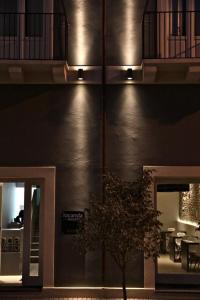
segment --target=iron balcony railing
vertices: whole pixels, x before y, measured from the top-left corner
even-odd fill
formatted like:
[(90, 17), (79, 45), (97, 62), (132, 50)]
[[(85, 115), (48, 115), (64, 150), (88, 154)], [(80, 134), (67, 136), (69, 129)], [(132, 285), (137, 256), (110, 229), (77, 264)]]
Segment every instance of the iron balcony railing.
[(143, 19), (143, 59), (169, 59), (192, 58), (200, 58), (200, 11), (167, 11), (165, 12), (145, 12)]
[(68, 28), (66, 18), (63, 14), (55, 13), (0, 13), (0, 60), (67, 60)]

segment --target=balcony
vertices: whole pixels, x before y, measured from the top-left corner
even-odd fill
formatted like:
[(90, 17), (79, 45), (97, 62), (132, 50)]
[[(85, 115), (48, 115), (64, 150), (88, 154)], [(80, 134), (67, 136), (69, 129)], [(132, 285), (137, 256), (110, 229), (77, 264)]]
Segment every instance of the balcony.
[(68, 34), (66, 18), (63, 14), (43, 13), (0, 13), (0, 83), (64, 83), (66, 80), (67, 42)]
[(200, 11), (164, 11), (160, 12), (145, 12), (143, 20), (143, 66), (144, 74), (143, 78), (144, 82), (171, 83), (181, 83), (185, 82), (190, 83), (199, 83), (200, 77)]

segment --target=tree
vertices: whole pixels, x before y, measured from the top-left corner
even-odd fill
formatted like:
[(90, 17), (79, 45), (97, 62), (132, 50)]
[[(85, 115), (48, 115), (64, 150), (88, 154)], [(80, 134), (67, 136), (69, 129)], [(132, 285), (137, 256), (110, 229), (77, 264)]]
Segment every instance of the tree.
[(126, 270), (127, 266), (135, 257), (138, 252), (143, 252), (146, 258), (150, 257), (154, 259), (159, 255), (160, 237), (160, 228), (161, 224), (158, 219), (160, 212), (154, 209), (151, 199), (151, 193), (149, 189), (152, 181), (151, 171), (144, 171), (135, 182), (127, 182), (122, 180), (116, 175), (109, 173), (103, 176), (104, 190), (104, 200), (98, 199), (95, 195), (90, 198), (89, 209), (85, 209), (85, 215), (77, 237), (80, 249), (84, 251), (94, 250), (97, 242), (101, 242), (104, 246), (106, 251), (110, 254), (121, 271), (122, 277), (123, 299), (127, 300), (126, 285)]

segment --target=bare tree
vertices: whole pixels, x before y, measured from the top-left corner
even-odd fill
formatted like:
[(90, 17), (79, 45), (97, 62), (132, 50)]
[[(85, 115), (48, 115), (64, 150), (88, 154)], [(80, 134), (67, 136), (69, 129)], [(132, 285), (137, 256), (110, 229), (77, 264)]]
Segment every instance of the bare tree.
[(140, 252), (144, 252), (145, 258), (151, 257), (154, 259), (159, 255), (160, 233), (160, 228), (161, 224), (158, 219), (160, 212), (156, 211), (151, 200), (151, 193), (149, 189), (152, 180), (151, 171), (143, 171), (142, 176), (139, 177), (136, 182), (128, 182), (121, 180), (118, 176), (108, 173), (104, 176), (104, 202), (95, 196), (91, 196), (89, 209), (85, 209), (85, 216), (78, 235), (78, 242), (80, 249), (85, 251), (94, 250), (98, 241), (104, 244), (106, 250), (111, 256), (121, 271), (122, 277), (123, 299), (127, 300), (126, 283), (126, 274), (127, 266), (136, 256)]

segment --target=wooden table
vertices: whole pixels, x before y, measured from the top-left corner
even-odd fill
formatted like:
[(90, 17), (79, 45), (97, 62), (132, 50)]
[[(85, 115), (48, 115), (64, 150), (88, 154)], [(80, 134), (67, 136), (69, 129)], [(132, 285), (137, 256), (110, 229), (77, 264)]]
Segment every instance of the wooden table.
[(189, 257), (191, 250), (191, 246), (198, 245), (196, 246), (200, 245), (200, 239), (197, 239), (193, 238), (191, 239), (182, 239), (181, 244), (181, 262), (182, 268), (188, 272), (190, 271), (189, 258), (191, 257)]

